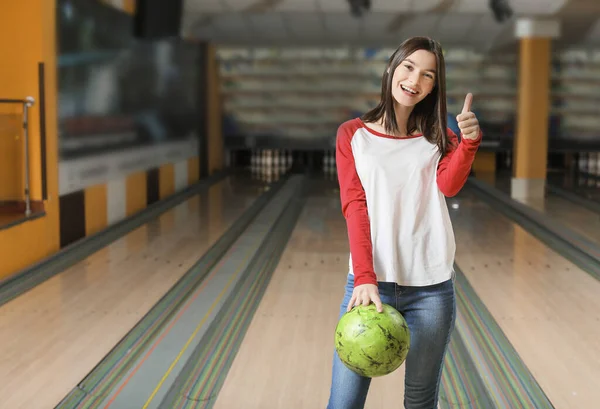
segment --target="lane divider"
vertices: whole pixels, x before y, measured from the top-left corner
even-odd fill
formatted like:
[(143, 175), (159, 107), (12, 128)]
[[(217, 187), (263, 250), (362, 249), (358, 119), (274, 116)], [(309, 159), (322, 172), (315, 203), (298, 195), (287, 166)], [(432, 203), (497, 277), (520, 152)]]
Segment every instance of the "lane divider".
[[(213, 302), (208, 310), (192, 334), (188, 339), (184, 346), (160, 381), (148, 400), (144, 405), (142, 409), (146, 409), (148, 405), (172, 371), (174, 367), (181, 357), (189, 345), (196, 336), (198, 332), (204, 325), (206, 321), (214, 309), (220, 302), (234, 280), (238, 276), (244, 265), (251, 256), (253, 249), (249, 249), (238, 266), (235, 272), (230, 278), (225, 286)], [(176, 317), (157, 340), (149, 351), (145, 355), (143, 359), (137, 364), (135, 368), (104, 407), (104, 409), (108, 409), (119, 395), (128, 383), (138, 371), (173, 327), (180, 319), (202, 292), (208, 283), (217, 273), (219, 269), (213, 269), (210, 275), (196, 293), (186, 304), (184, 308), (180, 310)]]
[(165, 324), (175, 313), (185, 300), (203, 281), (212, 269), (219, 268), (224, 261), (223, 257), (240, 235), (278, 192), (286, 182), (285, 177), (260, 196), (254, 202), (213, 245), (164, 296), (140, 321), (124, 338), (55, 409), (90, 409), (97, 408), (102, 401), (131, 368), (133, 364), (149, 346)]
[(473, 178), (469, 178), (468, 186), (473, 193), (491, 207), (525, 229), (532, 235), (537, 238), (559, 254), (572, 262), (596, 279), (600, 281), (600, 246), (565, 226), (553, 221), (538, 211), (513, 199), (508, 195), (489, 185)]
[(550, 192), (567, 200), (571, 202), (581, 206), (587, 209), (600, 215), (600, 202), (587, 198), (571, 190), (563, 188), (559, 186), (551, 184), (547, 184), (546, 188)]
[[(237, 266), (232, 276), (225, 287), (218, 296), (202, 319), (192, 335), (188, 338), (187, 342), (157, 385), (152, 392), (150, 397), (143, 407), (147, 408), (148, 404), (152, 401), (181, 358), (199, 331), (204, 325), (213, 310), (219, 303), (221, 299), (231, 284), (243, 269), (243, 267), (248, 265), (248, 261), (261, 245), (261, 241), (256, 241), (253, 246), (244, 253), (243, 259)], [(198, 290), (196, 294), (189, 300), (185, 304), (182, 310), (157, 341), (155, 341), (151, 349), (147, 352), (142, 361), (138, 363), (132, 372), (112, 396), (102, 409), (108, 409), (116, 400), (133, 377), (139, 370), (143, 364), (155, 350), (160, 343), (173, 327), (181, 318), (197, 298), (201, 294), (202, 290)], [(211, 275), (218, 273), (218, 269), (214, 269)], [(282, 209), (282, 214), (286, 212)]]
[(207, 340), (199, 345), (187, 362), (186, 368), (182, 370), (177, 380), (159, 407), (171, 409), (204, 409), (212, 407), (223, 384), (248, 328), (261, 301), (265, 291), (284, 251), (304, 205), (305, 199), (295, 203), (286, 216), (279, 223), (277, 229), (263, 245), (263, 249), (255, 258), (255, 267), (251, 268), (232, 293), (231, 300), (222, 311), (218, 320), (213, 321), (207, 333)]
[[(494, 406), (463, 406), (467, 407), (480, 408), (487, 407), (499, 409), (520, 408), (554, 409), (552, 404), (505, 335), (476, 293), (459, 267), (455, 265), (456, 273), (456, 283), (457, 307), (459, 314), (454, 336), (460, 338), (460, 342), (466, 349), (471, 365), (463, 365), (454, 372), (443, 374), (449, 377), (470, 377), (469, 371), (477, 375)], [(481, 393), (470, 393), (470, 403), (476, 402)], [(449, 397), (452, 392), (445, 386), (444, 392)]]

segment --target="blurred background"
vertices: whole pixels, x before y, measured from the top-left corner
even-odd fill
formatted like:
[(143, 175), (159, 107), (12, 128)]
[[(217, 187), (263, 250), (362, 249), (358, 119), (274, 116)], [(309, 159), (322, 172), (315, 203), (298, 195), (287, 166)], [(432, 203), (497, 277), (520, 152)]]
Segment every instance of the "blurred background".
[[(391, 53), (408, 37), (429, 36), (442, 43), (446, 65), (448, 126), (458, 133), (456, 119), (469, 92), (484, 136), (463, 191), (447, 200), (458, 243), (457, 264), (458, 323), (444, 370), (440, 407), (490, 409), (595, 409), (599, 407), (600, 265), (600, 0), (5, 0), (0, 6), (0, 227), (0, 329), (0, 377), (0, 409), (87, 408), (95, 407), (292, 409), (324, 407), (328, 393), (332, 335), (348, 265), (347, 230), (340, 210), (335, 148), (338, 125), (367, 111), (379, 103), (382, 75)], [(377, 384), (368, 408), (380, 408), (401, 400), (402, 374)]]

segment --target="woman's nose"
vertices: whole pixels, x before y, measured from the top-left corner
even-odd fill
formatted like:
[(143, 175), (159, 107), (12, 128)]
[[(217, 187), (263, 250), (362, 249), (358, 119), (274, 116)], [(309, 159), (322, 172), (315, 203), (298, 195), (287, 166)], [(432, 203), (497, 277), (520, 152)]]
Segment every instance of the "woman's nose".
[(411, 72), (409, 77), (409, 81), (414, 84), (417, 85), (420, 77), (419, 73), (415, 71)]

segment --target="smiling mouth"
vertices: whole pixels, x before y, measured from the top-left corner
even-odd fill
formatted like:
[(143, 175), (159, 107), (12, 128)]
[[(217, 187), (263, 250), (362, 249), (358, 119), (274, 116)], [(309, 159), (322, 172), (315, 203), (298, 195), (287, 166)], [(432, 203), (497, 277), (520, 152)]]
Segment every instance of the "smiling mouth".
[(404, 85), (401, 85), (402, 90), (411, 94), (414, 95), (418, 94), (418, 91), (415, 90), (411, 88)]

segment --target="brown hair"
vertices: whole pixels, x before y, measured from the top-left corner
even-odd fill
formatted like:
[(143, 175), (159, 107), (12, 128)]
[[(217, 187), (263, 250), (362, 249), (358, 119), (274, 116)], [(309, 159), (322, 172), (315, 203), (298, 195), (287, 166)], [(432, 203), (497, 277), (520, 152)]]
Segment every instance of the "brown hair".
[(394, 110), (395, 100), (392, 94), (392, 78), (397, 67), (410, 55), (420, 49), (432, 52), (436, 57), (437, 65), (435, 79), (435, 85), (431, 93), (415, 106), (409, 117), (407, 127), (408, 135), (419, 130), (428, 141), (437, 145), (440, 152), (443, 156), (449, 143), (447, 135), (447, 115), (445, 81), (445, 64), (441, 45), (436, 41), (427, 37), (413, 37), (404, 41), (391, 56), (382, 78), (381, 100), (377, 106), (363, 115), (361, 119), (366, 122), (378, 122), (383, 116), (385, 119), (383, 125), (388, 134), (396, 134), (399, 130)]

